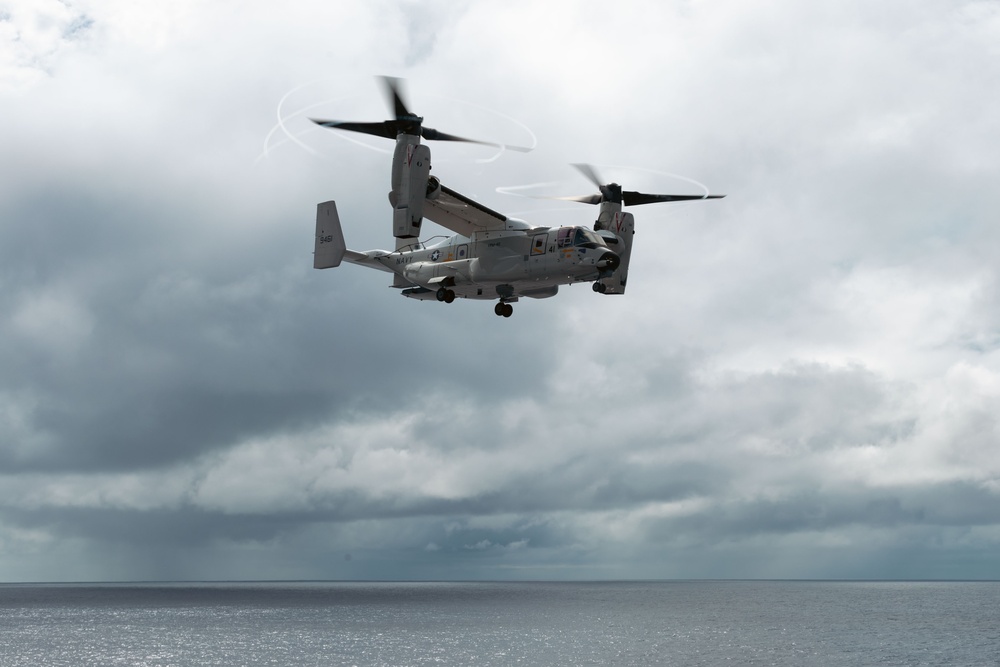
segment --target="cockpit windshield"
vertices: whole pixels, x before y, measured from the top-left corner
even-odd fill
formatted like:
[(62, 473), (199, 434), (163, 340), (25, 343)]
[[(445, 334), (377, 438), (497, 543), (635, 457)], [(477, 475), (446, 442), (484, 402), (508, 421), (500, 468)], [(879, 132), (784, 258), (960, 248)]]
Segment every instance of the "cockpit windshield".
[(578, 247), (591, 248), (606, 247), (606, 243), (598, 234), (584, 227), (563, 227), (558, 230), (557, 237), (557, 245), (560, 249), (572, 246)]
[(595, 248), (602, 247), (606, 245), (603, 239), (594, 232), (588, 229), (578, 226), (575, 230), (573, 245), (589, 248)]

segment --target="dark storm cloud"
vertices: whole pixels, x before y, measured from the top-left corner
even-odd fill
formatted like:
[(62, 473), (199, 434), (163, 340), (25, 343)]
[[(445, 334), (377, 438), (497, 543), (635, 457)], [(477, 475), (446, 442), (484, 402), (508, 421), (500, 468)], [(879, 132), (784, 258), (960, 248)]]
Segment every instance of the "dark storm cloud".
[[(267, 542), (308, 526), (346, 524), (369, 520), (424, 519), (435, 525), (461, 527), (453, 517), (485, 517), (508, 514), (542, 517), (551, 512), (626, 510), (651, 501), (672, 501), (715, 491), (716, 481), (702, 481), (710, 471), (682, 465), (663, 474), (649, 472), (647, 482), (627, 486), (622, 480), (630, 471), (628, 465), (605, 478), (591, 472), (581, 481), (576, 473), (561, 475), (557, 471), (528, 478), (498, 492), (454, 500), (399, 496), (383, 498), (366, 497), (363, 492), (347, 490), (317, 497), (313, 506), (303, 510), (248, 513), (218, 512), (185, 502), (177, 507), (150, 509), (75, 507), (46, 507), (10, 509), (2, 514), (5, 522), (24, 527), (46, 527), (60, 534), (126, 543), (139, 547), (152, 544), (194, 545), (203, 546), (218, 540)], [(529, 539), (533, 548), (554, 542), (548, 531), (561, 532), (544, 519), (524, 519), (497, 531), (481, 528), (460, 531), (466, 543), (474, 536), (500, 543)], [(573, 541), (565, 534), (557, 542)]]
[[(359, 275), (309, 275), (308, 238), (291, 244), (284, 224), (257, 231), (254, 242), (228, 243), (214, 235), (207, 238), (198, 231), (226, 218), (224, 211), (210, 208), (186, 215), (182, 208), (106, 199), (99, 190), (71, 189), (56, 181), (42, 194), (29, 194), (5, 204), (2, 234), (3, 302), (15, 319), (6, 326), (11, 340), (0, 355), (4, 370), (0, 388), (32, 397), (31, 427), (47, 444), (27, 452), (5, 452), (4, 468), (75, 470), (131, 469), (169, 464), (232, 445), (251, 434), (267, 434), (328, 420), (345, 411), (375, 411), (405, 404), (414, 393), (409, 381), (431, 393), (438, 390), (490, 392), (532, 391), (512, 368), (478, 352), (503, 344), (499, 329), (471, 340), (446, 323), (429, 319), (418, 303), (406, 302), (410, 316), (369, 308), (372, 301), (395, 305), (402, 299), (381, 280), (361, 281)], [(526, 349), (521, 356), (541, 370), (546, 364), (539, 349)], [(437, 349), (416, 349), (414, 334), (436, 336)], [(309, 227), (314, 205), (301, 205), (301, 227)], [(67, 306), (84, 322), (67, 321)], [(38, 300), (52, 302), (48, 309), (31, 308)]]
[(798, 534), (816, 535), (854, 529), (881, 531), (885, 534), (918, 530), (930, 531), (941, 536), (950, 529), (995, 525), (1000, 517), (1000, 502), (994, 494), (981, 487), (964, 483), (945, 483), (917, 490), (899, 489), (872, 489), (853, 486), (820, 490), (805, 488), (790, 492), (784, 491), (777, 498), (764, 489), (764, 496), (729, 503), (681, 518), (650, 520), (644, 527), (645, 534), (655, 542), (691, 542), (708, 545), (749, 540), (770, 535), (776, 538)]
[(53, 509), (7, 511), (3, 512), (5, 522), (26, 528), (44, 526), (64, 535), (120, 545), (159, 548), (180, 548), (209, 545), (222, 540), (234, 540), (246, 542), (266, 542), (289, 528), (288, 517), (280, 516), (225, 517), (191, 508), (173, 508), (168, 510), (143, 511), (100, 509)]

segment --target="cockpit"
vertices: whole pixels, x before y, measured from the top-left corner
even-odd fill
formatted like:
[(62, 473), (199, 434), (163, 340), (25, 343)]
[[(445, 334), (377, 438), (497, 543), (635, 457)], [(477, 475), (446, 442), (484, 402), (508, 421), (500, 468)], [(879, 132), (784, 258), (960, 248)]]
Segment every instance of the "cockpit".
[(606, 244), (600, 236), (591, 230), (583, 227), (563, 227), (558, 230), (557, 239), (557, 247), (562, 248), (571, 246), (595, 249), (601, 247), (606, 247)]

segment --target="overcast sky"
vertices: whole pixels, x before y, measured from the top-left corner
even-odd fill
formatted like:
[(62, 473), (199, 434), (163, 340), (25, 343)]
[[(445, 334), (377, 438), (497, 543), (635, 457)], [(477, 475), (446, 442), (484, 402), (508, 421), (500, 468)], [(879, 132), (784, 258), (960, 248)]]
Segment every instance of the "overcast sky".
[[(1000, 578), (1000, 2), (913, 0), (587, 2), (347, 0), (313, 2), (0, 0), (0, 581), (235, 579)], [(404, 77), (410, 107), (440, 131), (536, 147), (528, 154), (432, 143), (434, 173), (446, 184), (498, 210), (540, 225), (593, 224), (595, 208), (496, 192), (533, 183), (538, 194), (589, 195), (592, 187), (568, 166), (583, 161), (633, 190), (725, 193), (725, 200), (635, 208), (637, 232), (626, 296), (600, 296), (584, 285), (562, 289), (556, 299), (520, 301), (511, 319), (495, 317), (491, 302), (421, 303), (400, 297), (387, 275), (351, 265), (324, 271), (311, 269), (315, 203), (336, 199), (350, 248), (392, 247), (388, 141), (316, 128), (307, 117), (378, 121), (389, 117), (376, 75)]]

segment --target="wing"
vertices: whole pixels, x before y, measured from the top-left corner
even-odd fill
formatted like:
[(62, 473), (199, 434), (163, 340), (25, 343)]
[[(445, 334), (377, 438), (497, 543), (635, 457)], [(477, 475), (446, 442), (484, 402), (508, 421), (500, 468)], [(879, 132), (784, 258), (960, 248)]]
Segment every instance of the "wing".
[(425, 200), (423, 215), (428, 219), (463, 236), (470, 237), (473, 232), (505, 229), (507, 217), (441, 184), (433, 199), (429, 198)]

